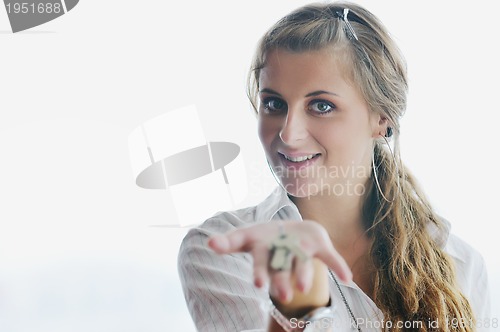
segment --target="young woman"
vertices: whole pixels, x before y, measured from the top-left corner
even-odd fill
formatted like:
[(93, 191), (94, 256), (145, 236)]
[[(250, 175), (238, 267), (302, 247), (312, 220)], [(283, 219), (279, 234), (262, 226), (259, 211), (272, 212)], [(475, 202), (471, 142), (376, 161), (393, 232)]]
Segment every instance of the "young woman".
[(464, 242), (449, 232), (449, 223), (436, 214), (399, 157), (399, 121), (406, 108), (407, 78), (405, 63), (396, 45), (378, 19), (366, 9), (351, 3), (312, 4), (300, 8), (281, 19), (264, 35), (258, 47), (249, 76), (249, 95), (258, 118), (259, 134), (270, 166), (280, 185), (267, 199), (257, 206), (216, 215), (188, 233), (179, 253), (179, 270), (188, 307), (199, 331), (237, 331), (257, 329), (273, 331), (309, 330), (334, 331), (486, 331), (482, 319), (488, 319), (487, 273), (481, 256)]

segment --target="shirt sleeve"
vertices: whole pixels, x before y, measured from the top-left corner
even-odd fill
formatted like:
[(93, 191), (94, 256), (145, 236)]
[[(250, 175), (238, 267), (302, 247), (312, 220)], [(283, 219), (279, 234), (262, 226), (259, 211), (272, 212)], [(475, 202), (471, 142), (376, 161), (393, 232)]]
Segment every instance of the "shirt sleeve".
[(253, 283), (253, 263), (251, 255), (242, 253), (227, 255), (218, 255), (208, 247), (207, 242), (209, 235), (226, 232), (236, 227), (224, 220), (213, 218), (206, 221), (202, 227), (193, 229), (188, 232), (181, 245), (178, 258), (178, 270), (188, 308), (198, 331), (225, 331), (264, 330), (267, 324), (269, 315), (266, 301), (269, 297), (266, 290), (256, 288)]

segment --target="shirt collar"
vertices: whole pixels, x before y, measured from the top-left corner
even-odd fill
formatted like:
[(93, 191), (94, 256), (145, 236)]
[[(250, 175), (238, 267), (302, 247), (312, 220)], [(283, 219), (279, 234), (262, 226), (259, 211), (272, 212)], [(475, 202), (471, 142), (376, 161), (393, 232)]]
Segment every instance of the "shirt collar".
[(451, 229), (451, 223), (447, 220), (444, 218), (440, 216), (438, 216), (443, 226), (439, 227), (434, 223), (429, 223), (427, 226), (427, 230), (430, 235), (438, 245), (443, 249), (446, 245)]
[(256, 216), (257, 220), (264, 221), (268, 222), (274, 219), (282, 219), (279, 213), (283, 210), (289, 213), (285, 214), (296, 219), (303, 220), (295, 204), (291, 201), (286, 192), (280, 185), (272, 191), (272, 192), (264, 201), (257, 205), (256, 212)]

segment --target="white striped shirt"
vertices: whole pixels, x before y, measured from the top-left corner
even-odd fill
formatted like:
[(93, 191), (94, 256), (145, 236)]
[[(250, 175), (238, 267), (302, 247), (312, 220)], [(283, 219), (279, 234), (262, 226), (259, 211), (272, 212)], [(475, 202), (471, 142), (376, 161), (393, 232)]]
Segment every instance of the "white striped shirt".
[[(206, 221), (199, 227), (191, 229), (184, 239), (179, 252), (178, 268), (187, 305), (198, 331), (206, 332), (217, 331), (237, 331), (254, 330), (265, 331), (269, 317), (269, 297), (267, 289), (258, 289), (253, 285), (252, 257), (246, 253), (226, 255), (218, 255), (207, 246), (208, 236), (227, 232), (236, 228), (258, 222), (275, 222), (279, 220), (303, 220), (294, 203), (290, 200), (285, 191), (279, 187), (259, 205), (234, 211), (219, 213)], [(449, 222), (447, 231), (439, 235), (435, 229), (429, 230), (441, 244), (445, 246), (445, 251), (454, 259), (458, 281), (462, 291), (471, 303), (477, 321), (478, 331), (489, 331), (484, 325), (491, 326), (491, 318), (489, 314), (489, 298), (486, 268), (481, 255), (463, 241), (449, 232)], [(355, 283), (345, 284), (339, 281), (343, 293), (362, 331), (380, 331), (392, 323), (383, 321), (383, 315), (372, 300)], [(335, 331), (348, 331), (354, 327), (351, 317), (334, 282), (330, 279), (330, 288), (332, 304), (335, 308), (335, 326), (342, 326)], [(411, 321), (403, 324), (416, 324)], [(428, 322), (434, 324), (440, 322)]]

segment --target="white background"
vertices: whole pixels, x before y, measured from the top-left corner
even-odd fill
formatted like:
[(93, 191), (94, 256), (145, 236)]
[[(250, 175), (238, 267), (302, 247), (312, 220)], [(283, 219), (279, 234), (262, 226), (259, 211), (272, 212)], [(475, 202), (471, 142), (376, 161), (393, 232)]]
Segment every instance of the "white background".
[[(12, 34), (4, 8), (0, 13), (0, 332), (28, 331), (195, 331), (182, 296), (176, 266), (178, 247), (187, 230), (151, 226), (171, 223), (176, 218), (165, 191), (145, 190), (135, 186), (127, 148), (129, 132), (147, 120), (181, 106), (196, 104), (208, 140), (231, 141), (241, 146), (251, 191), (241, 206), (254, 204), (264, 198), (273, 186), (256, 133), (256, 122), (245, 94), (246, 73), (258, 38), (273, 22), (306, 1), (166, 1), (82, 0), (72, 11), (58, 19), (23, 33)], [(410, 84), (409, 109), (402, 123), (402, 157), (420, 181), (438, 212), (452, 222), (454, 231), (482, 253), (489, 268), (493, 309), (492, 317), (500, 318), (498, 214), (498, 131), (500, 56), (497, 45), (499, 28), (496, 1), (404, 1), (355, 1), (366, 6), (388, 26), (408, 60)]]

